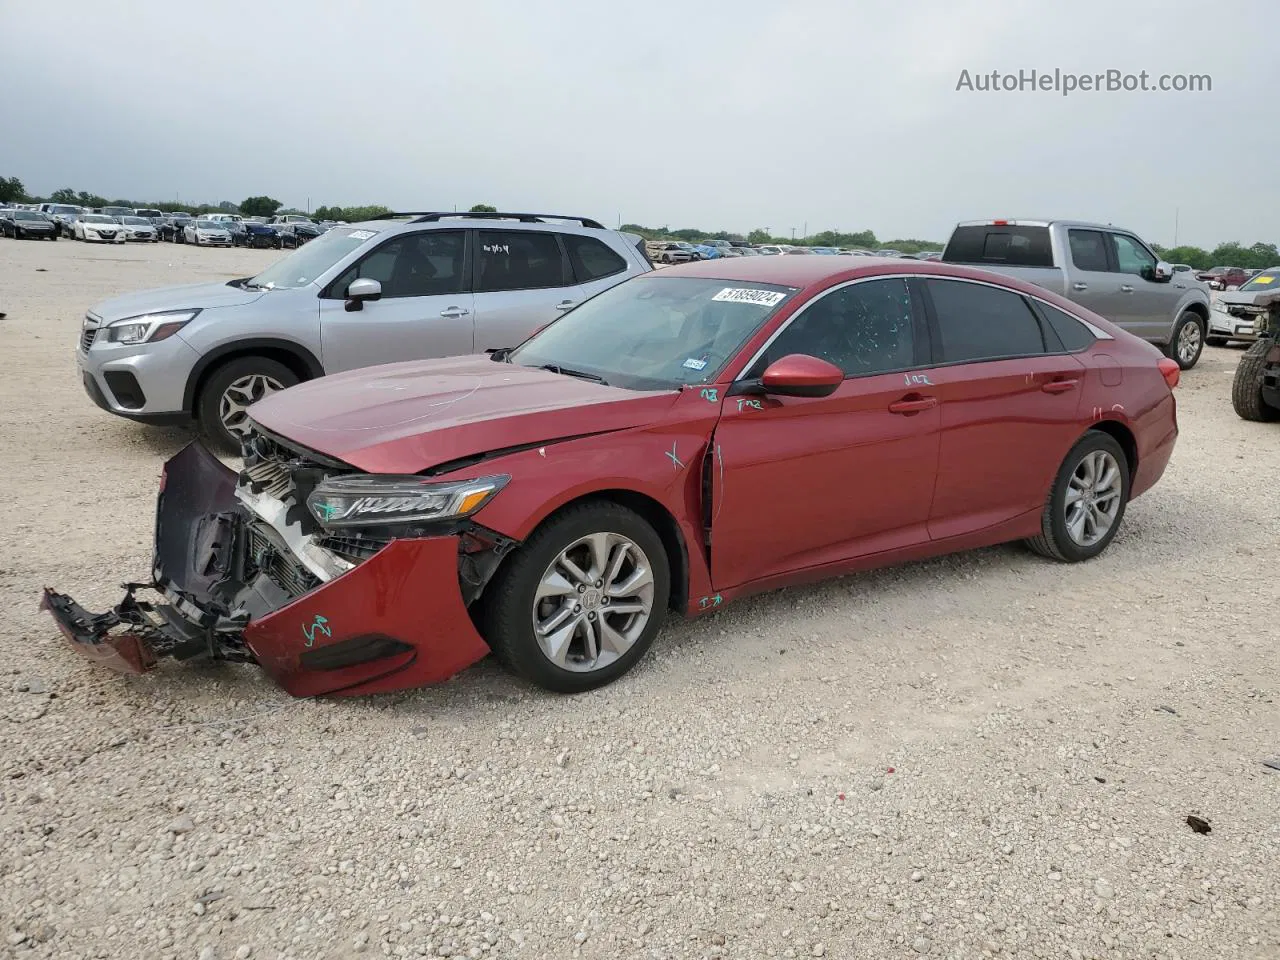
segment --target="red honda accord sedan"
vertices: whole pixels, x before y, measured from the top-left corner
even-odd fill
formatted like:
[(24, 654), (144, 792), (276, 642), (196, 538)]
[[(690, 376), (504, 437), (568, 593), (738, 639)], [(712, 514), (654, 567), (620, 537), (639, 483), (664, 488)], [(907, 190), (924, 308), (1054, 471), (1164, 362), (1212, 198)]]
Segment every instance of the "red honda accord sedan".
[(1129, 502), (1159, 480), (1175, 445), (1177, 364), (1097, 315), (1038, 287), (981, 271), (922, 261), (779, 257), (712, 260), (640, 276), (586, 301), (518, 346), (477, 356), (397, 363), (321, 378), (256, 403), (239, 475), (194, 443), (167, 462), (160, 487), (152, 577), (106, 614), (91, 615), (66, 595), (46, 589), (43, 603), (76, 649), (122, 671), (143, 672), (165, 655), (255, 661), (294, 696), (375, 693), (439, 682), (492, 652), (518, 673), (551, 691), (581, 692), (616, 680), (642, 658), (670, 611), (693, 618), (752, 592), (1018, 539), (1046, 557), (1071, 563), (1096, 557), (1114, 538)]

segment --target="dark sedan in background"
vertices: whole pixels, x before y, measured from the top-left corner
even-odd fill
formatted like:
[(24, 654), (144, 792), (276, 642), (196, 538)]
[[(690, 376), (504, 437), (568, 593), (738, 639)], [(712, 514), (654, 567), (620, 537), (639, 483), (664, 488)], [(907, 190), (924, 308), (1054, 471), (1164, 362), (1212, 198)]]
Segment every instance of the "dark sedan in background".
[(3, 235), (17, 239), (41, 239), (58, 240), (58, 228), (53, 221), (41, 213), (29, 210), (11, 210), (0, 213), (0, 231)]

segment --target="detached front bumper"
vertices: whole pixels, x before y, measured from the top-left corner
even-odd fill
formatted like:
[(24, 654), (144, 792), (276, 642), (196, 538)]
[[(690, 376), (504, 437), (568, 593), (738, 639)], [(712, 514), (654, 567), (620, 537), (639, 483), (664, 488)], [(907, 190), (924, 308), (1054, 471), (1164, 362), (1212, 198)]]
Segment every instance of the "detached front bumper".
[[(367, 560), (297, 596), (285, 594), (267, 572), (287, 548), (267, 546), (251, 529), (257, 521), (235, 496), (237, 475), (195, 442), (166, 462), (157, 506), (155, 550), (151, 582), (126, 585), (125, 600), (106, 614), (90, 614), (70, 597), (46, 588), (41, 606), (52, 615), (64, 637), (79, 654), (119, 672), (142, 674), (167, 655), (180, 660), (202, 657), (258, 663), (292, 696), (357, 695), (417, 687), (445, 680), (490, 652), (471, 620), (458, 582), (460, 535), (394, 540)], [(156, 599), (137, 599), (142, 591)]]

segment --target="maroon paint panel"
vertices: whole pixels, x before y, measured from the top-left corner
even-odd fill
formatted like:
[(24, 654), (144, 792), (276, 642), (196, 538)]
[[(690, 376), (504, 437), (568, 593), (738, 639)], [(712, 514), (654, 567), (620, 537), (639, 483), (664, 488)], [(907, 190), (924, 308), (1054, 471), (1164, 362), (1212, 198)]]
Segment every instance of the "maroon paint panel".
[(78, 639), (70, 626), (61, 620), (50, 604), (49, 599), (50, 590), (45, 588), (40, 606), (41, 610), (51, 613), (60, 632), (73, 650), (88, 660), (122, 674), (141, 675), (154, 667), (157, 661), (153, 650), (142, 638), (130, 633), (113, 636), (98, 643), (86, 643)]
[[(244, 639), (261, 665), (291, 696), (307, 697), (327, 694), (349, 696), (386, 692), (440, 683), (486, 656), (490, 650), (476, 630), (463, 603), (457, 580), (458, 536), (427, 539), (398, 540), (351, 571), (248, 626)], [(304, 654), (359, 637), (387, 637), (412, 647), (393, 656), (336, 669), (308, 669), (303, 660)]]

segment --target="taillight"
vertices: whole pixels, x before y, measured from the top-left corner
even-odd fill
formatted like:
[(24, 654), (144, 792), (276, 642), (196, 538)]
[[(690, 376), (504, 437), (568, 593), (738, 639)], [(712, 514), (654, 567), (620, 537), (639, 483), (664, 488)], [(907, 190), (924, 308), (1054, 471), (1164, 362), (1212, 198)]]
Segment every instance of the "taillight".
[(992, 225), (1003, 226), (1008, 225), (1009, 221), (1005, 219), (997, 219), (992, 221)]
[(1170, 389), (1176, 388), (1180, 381), (1180, 369), (1176, 361), (1169, 358), (1161, 358), (1157, 365)]

